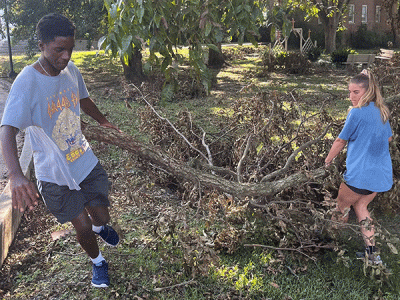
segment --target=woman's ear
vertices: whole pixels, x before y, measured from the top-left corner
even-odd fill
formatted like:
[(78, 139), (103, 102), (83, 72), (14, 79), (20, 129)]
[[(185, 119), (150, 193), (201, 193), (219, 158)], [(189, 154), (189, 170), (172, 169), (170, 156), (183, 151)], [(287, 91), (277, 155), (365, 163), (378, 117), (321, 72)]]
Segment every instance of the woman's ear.
[(44, 43), (43, 42), (39, 40), (38, 45), (39, 48), (41, 52), (44, 50)]

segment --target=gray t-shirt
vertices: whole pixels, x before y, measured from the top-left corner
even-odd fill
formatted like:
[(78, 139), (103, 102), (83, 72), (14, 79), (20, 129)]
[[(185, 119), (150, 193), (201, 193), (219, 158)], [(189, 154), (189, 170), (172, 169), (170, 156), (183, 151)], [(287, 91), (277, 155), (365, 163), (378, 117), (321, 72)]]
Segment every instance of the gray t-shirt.
[(67, 185), (72, 189), (80, 189), (78, 185), (85, 179), (98, 162), (81, 130), (80, 121), (80, 99), (88, 97), (88, 92), (82, 77), (76, 66), (70, 61), (67, 67), (57, 76), (45, 76), (31, 66), (25, 67), (17, 77), (12, 86), (6, 104), (1, 125), (9, 125), (22, 130), (26, 128), (26, 133), (31, 142), (33, 151), (36, 177), (37, 179), (62, 185)]

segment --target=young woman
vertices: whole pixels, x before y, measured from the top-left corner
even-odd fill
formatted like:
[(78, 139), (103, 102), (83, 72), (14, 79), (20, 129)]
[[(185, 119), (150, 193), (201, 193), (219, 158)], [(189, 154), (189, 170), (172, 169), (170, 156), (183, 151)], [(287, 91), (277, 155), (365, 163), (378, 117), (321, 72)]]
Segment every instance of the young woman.
[(352, 106), (348, 114), (344, 127), (338, 137), (334, 142), (325, 162), (326, 166), (330, 165), (334, 159), (347, 144), (346, 171), (344, 175), (344, 181), (340, 186), (337, 201), (337, 208), (342, 217), (342, 221), (347, 222), (349, 209), (352, 205), (361, 226), (361, 231), (366, 247), (365, 251), (370, 261), (375, 264), (382, 264), (380, 257), (376, 252), (374, 237), (374, 227), (367, 206), (379, 192), (384, 192), (390, 190), (393, 184), (391, 159), (389, 151), (389, 143), (392, 139), (392, 132), (388, 121), (390, 113), (382, 98), (379, 88), (373, 74), (366, 70), (362, 72), (351, 79), (349, 83), (349, 96)]

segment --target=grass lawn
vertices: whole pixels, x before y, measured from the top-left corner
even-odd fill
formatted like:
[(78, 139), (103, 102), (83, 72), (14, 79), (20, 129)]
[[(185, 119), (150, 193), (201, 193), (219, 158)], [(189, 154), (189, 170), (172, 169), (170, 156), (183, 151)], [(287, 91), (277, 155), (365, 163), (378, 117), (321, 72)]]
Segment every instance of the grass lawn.
[[(110, 195), (113, 224), (122, 236), (121, 244), (116, 248), (109, 248), (100, 242), (101, 250), (110, 265), (110, 277), (112, 285), (106, 289), (98, 289), (90, 287), (91, 273), (91, 264), (76, 240), (74, 232), (55, 241), (50, 238), (52, 232), (73, 228), (70, 224), (59, 225), (41, 203), (35, 211), (26, 214), (9, 255), (0, 272), (0, 298), (5, 299), (220, 299), (272, 299), (276, 300), (325, 299), (335, 300), (400, 299), (400, 263), (398, 255), (392, 253), (386, 245), (382, 244), (382, 257), (392, 274), (389, 279), (381, 282), (371, 276), (372, 269), (376, 272), (379, 268), (368, 268), (365, 275), (363, 262), (356, 259), (354, 254), (363, 244), (360, 236), (350, 229), (343, 230), (337, 237), (344, 246), (342, 256), (333, 250), (320, 251), (315, 261), (301, 255), (282, 255), (281, 251), (241, 246), (231, 254), (223, 251), (215, 252), (199, 240), (212, 237), (205, 220), (197, 217), (196, 209), (186, 209), (179, 195), (172, 189), (157, 184), (157, 180), (131, 166), (132, 155), (113, 146), (97, 142), (92, 142), (93, 149), (108, 173), (112, 185)], [(333, 69), (327, 72), (310, 75), (287, 75), (280, 73), (270, 73), (264, 77), (253, 76), (261, 68), (260, 60), (252, 56), (232, 63), (218, 72), (215, 86), (209, 95), (179, 99), (156, 108), (172, 121), (176, 119), (179, 111), (186, 110), (191, 112), (194, 123), (200, 123), (208, 131), (216, 130), (213, 123), (221, 110), (228, 110), (231, 103), (238, 97), (268, 90), (278, 90), (290, 94), (299, 101), (304, 109), (318, 110), (322, 103), (334, 120), (344, 120), (349, 103), (347, 99), (347, 82), (350, 76), (345, 71)], [(122, 78), (122, 69), (118, 62), (95, 52), (75, 52), (72, 59), (80, 68), (91, 95), (102, 112), (125, 132), (146, 140), (140, 129), (141, 113), (145, 105), (130, 95)], [(393, 236), (398, 237), (400, 218), (395, 212), (383, 213), (376, 209), (374, 216)], [(26, 64), (34, 62), (38, 57), (28, 61), (22, 56), (15, 56), (15, 69), (18, 73)], [(8, 57), (0, 57), (0, 74), (8, 74)], [(269, 241), (267, 236), (258, 238), (260, 244), (268, 245)], [(188, 241), (187, 237), (200, 237)], [(356, 224), (353, 216), (350, 223)]]

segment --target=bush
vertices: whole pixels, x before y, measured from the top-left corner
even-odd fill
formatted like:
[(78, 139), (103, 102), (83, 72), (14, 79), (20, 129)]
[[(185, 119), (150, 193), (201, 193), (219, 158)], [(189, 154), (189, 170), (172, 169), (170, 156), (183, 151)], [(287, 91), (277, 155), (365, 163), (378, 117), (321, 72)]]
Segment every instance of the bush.
[(355, 54), (356, 52), (355, 50), (348, 48), (340, 48), (331, 53), (331, 59), (332, 63), (339, 64), (346, 62), (349, 54)]
[(314, 62), (318, 60), (323, 51), (324, 50), (320, 47), (314, 47), (308, 51), (306, 55), (307, 55), (307, 57), (310, 61)]
[(274, 51), (274, 50), (267, 49), (262, 55), (263, 64), (267, 69), (269, 71), (281, 70), (287, 73), (292, 74), (307, 74), (310, 70), (311, 64), (307, 57), (303, 55), (298, 52)]
[(357, 49), (370, 49), (380, 47), (387, 47), (387, 43), (391, 40), (391, 35), (383, 34), (378, 33), (367, 29), (367, 27), (364, 23), (363, 25), (359, 26), (357, 31), (350, 36), (350, 47)]

